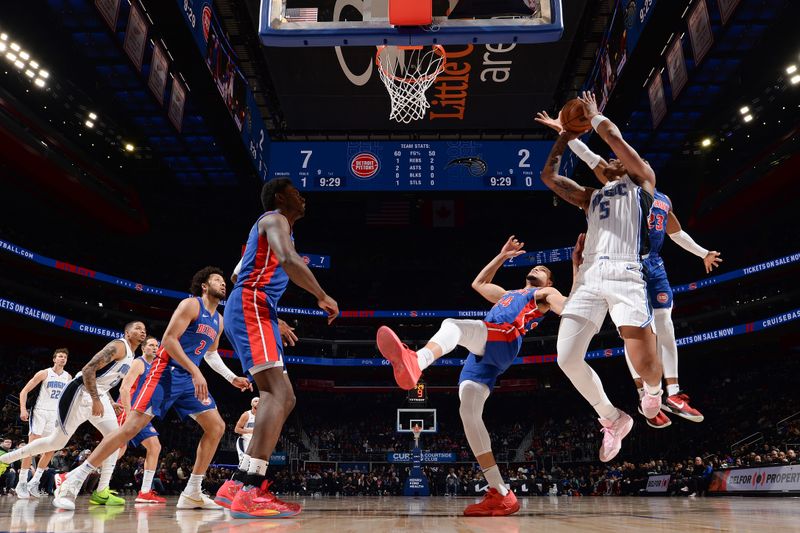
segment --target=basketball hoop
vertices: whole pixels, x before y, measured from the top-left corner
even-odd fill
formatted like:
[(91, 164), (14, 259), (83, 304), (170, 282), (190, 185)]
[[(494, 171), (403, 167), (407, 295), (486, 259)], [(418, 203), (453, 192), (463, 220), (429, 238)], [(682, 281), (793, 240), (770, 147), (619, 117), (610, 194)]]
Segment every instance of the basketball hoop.
[(411, 430), (413, 434), (415, 445), (415, 447), (418, 447), (419, 440), (422, 429), (420, 426), (415, 424), (412, 428)]
[(424, 118), (427, 110), (430, 106), (425, 94), (445, 68), (446, 52), (442, 45), (434, 45), (426, 50), (421, 46), (391, 46), (383, 45), (378, 47), (376, 62), (382, 80), (390, 95), (391, 105), (390, 119), (405, 124)]

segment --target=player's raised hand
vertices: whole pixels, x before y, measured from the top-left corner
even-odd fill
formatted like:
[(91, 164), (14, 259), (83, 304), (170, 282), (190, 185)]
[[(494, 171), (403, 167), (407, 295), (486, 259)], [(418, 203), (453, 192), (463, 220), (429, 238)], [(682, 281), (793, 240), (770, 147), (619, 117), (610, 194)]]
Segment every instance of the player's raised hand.
[(703, 260), (705, 267), (706, 273), (710, 273), (713, 269), (719, 267), (719, 265), (723, 260), (718, 256), (722, 255), (716, 251), (709, 251)]
[(323, 299), (318, 300), (317, 305), (324, 311), (328, 314), (328, 324), (330, 325), (333, 321), (339, 314), (339, 310), (338, 303), (328, 295), (325, 295)]
[(546, 111), (543, 111), (536, 114), (535, 120), (536, 122), (546, 126), (554, 130), (560, 134), (564, 129), (558, 117), (554, 118), (550, 117)]
[(525, 253), (524, 247), (524, 243), (517, 240), (513, 234), (506, 242), (501, 249), (500, 254), (504, 256), (508, 259), (514, 258)]
[(208, 401), (208, 390), (207, 383), (204, 377), (199, 369), (195, 368), (195, 370), (192, 374), (192, 381), (194, 386), (195, 392), (195, 397), (200, 401), (204, 403)]
[(585, 242), (586, 233), (581, 233), (578, 237), (572, 253), (572, 261), (575, 266), (580, 266), (583, 262), (583, 253)]
[(294, 328), (290, 326), (284, 321), (282, 319), (278, 319), (279, 332), (283, 342), (283, 346), (295, 346), (295, 344), (298, 339), (297, 335), (294, 332)]
[(583, 91), (579, 99), (582, 103), (584, 108), (584, 113), (587, 119), (590, 120), (594, 117), (600, 114), (594, 93), (587, 91)]
[(252, 384), (246, 377), (236, 376), (231, 382), (232, 385), (238, 389), (243, 392), (248, 391), (252, 391)]

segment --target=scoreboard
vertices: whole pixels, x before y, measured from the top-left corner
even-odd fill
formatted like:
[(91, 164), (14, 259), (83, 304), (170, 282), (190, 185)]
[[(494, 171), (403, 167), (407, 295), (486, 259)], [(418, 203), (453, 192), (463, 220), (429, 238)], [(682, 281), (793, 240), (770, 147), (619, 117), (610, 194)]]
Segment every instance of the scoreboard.
[(291, 178), (295, 186), (302, 191), (430, 191), (545, 190), (540, 174), (552, 145), (552, 141), (407, 141), (294, 142), (271, 142), (268, 171), (270, 178), (281, 177)]

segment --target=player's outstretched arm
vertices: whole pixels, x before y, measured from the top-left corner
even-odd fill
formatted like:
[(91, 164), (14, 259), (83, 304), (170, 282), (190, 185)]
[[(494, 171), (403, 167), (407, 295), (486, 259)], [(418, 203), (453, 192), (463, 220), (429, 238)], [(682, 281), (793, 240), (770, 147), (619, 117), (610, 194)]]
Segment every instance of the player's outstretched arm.
[(631, 178), (640, 186), (647, 184), (654, 188), (657, 180), (652, 169), (640, 156), (636, 150), (625, 141), (618, 127), (609, 119), (600, 114), (594, 94), (585, 90), (579, 98), (583, 104), (586, 118), (591, 121), (595, 130), (608, 145), (626, 168)]
[(313, 274), (296, 251), (291, 239), (289, 223), (284, 215), (274, 214), (263, 218), (260, 224), (263, 224), (268, 241), (282, 267), (286, 272), (290, 280), (316, 297), (318, 305), (322, 310), (328, 313), (328, 324), (332, 322), (339, 313), (338, 303), (324, 292)]
[(498, 285), (492, 283), (493, 278), (500, 267), (509, 259), (516, 257), (525, 253), (523, 249), (524, 243), (519, 242), (512, 234), (501, 249), (500, 253), (486, 265), (472, 282), (471, 287), (493, 304), (497, 303), (507, 291)]
[(249, 411), (245, 411), (238, 420), (234, 429), (234, 433), (242, 435), (247, 434), (251, 434), (253, 433), (252, 429), (246, 429), (245, 427), (249, 417), (248, 415)]
[[(603, 171), (608, 165), (607, 161), (599, 155), (592, 152), (587, 145), (578, 138), (574, 138), (568, 142), (568, 146), (577, 157), (587, 164), (601, 183), (605, 184), (608, 180)], [(565, 131), (559, 117), (553, 118), (545, 111), (540, 111), (536, 116), (535, 121), (556, 131), (559, 135)]]
[(30, 391), (40, 384), (45, 380), (48, 374), (48, 370), (40, 370), (28, 381), (19, 394), (20, 419), (26, 423), (29, 419), (29, 413), (26, 406), (27, 404), (27, 397)]
[(124, 343), (120, 339), (115, 339), (110, 342), (87, 363), (81, 370), (84, 388), (92, 400), (92, 416), (102, 416), (104, 411), (96, 385), (96, 373), (98, 369), (106, 366), (112, 362), (124, 358), (126, 354)]
[(567, 146), (568, 141), (575, 138), (575, 134), (568, 132), (562, 132), (555, 143), (549, 155), (541, 176), (542, 180), (547, 187), (564, 200), (576, 206), (586, 210), (590, 202), (591, 196), (595, 189), (582, 186), (569, 178), (558, 174), (564, 152)]
[(720, 257), (720, 253), (716, 251), (710, 251), (697, 244), (689, 234), (685, 232), (675, 214), (670, 210), (668, 215), (666, 231), (670, 238), (677, 244), (686, 250), (702, 259), (707, 273), (709, 273), (723, 261)]
[(131, 406), (131, 397), (130, 392), (134, 384), (139, 378), (144, 371), (144, 365), (141, 359), (136, 359), (133, 362), (128, 372), (123, 379), (119, 391), (119, 404), (121, 404), (126, 415), (130, 412)]
[(162, 346), (173, 359), (191, 375), (195, 390), (195, 395), (199, 401), (207, 401), (208, 395), (207, 382), (199, 369), (185, 353), (179, 341), (180, 337), (192, 321), (196, 319), (200, 311), (200, 306), (196, 298), (186, 298), (180, 302), (173, 314), (163, 336)]

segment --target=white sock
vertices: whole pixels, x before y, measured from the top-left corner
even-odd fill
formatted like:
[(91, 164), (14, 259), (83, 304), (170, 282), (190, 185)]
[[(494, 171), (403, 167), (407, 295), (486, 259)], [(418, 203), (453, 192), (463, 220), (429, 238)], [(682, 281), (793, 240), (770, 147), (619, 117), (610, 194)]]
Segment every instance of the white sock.
[(418, 359), (418, 363), (421, 370), (424, 370), (431, 365), (435, 361), (435, 357), (433, 353), (430, 349), (426, 348), (422, 348), (416, 352)]
[(680, 390), (679, 384), (670, 384), (668, 385), (667, 386), (667, 395), (670, 396), (678, 394)]
[(250, 456), (245, 453), (246, 454), (242, 454), (242, 457), (239, 464), (239, 470), (246, 472), (248, 471), (249, 465), (251, 460)]
[(250, 458), (248, 470), (248, 474), (265, 475), (268, 467), (268, 461), (254, 458)]
[(16, 486), (19, 488), (26, 487), (28, 482), (27, 481), (27, 471), (22, 471), (24, 472), (20, 472), (18, 482)]
[(82, 486), (86, 479), (90, 474), (96, 470), (96, 467), (92, 465), (87, 461), (84, 461), (81, 465), (69, 473), (65, 481), (66, 482), (74, 483), (79, 486)]
[(644, 397), (645, 391), (644, 387), (640, 387), (642, 388), (637, 388), (637, 390), (639, 398), (640, 399)]
[(644, 388), (648, 395), (655, 396), (657, 395), (661, 392), (662, 388), (660, 381), (657, 385), (653, 386), (650, 385), (646, 382), (644, 382)]
[(155, 470), (143, 470), (143, 476), (141, 490), (142, 494), (147, 493), (152, 490), (152, 485), (155, 474)]
[(44, 468), (37, 468), (34, 474), (29, 483), (31, 485), (38, 485), (42, 476), (44, 472)]
[(191, 474), (186, 486), (183, 492), (184, 494), (193, 495), (200, 493), (202, 490), (202, 481), (205, 475), (199, 475)]
[(483, 471), (485, 477), (490, 486), (490, 487), (494, 488), (503, 496), (507, 495), (509, 491), (508, 490), (503, 481), (501, 474), (500, 474), (498, 466), (496, 464), (491, 467)]

